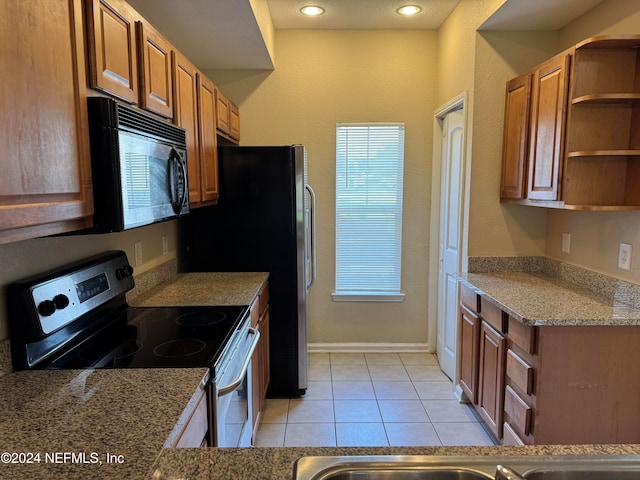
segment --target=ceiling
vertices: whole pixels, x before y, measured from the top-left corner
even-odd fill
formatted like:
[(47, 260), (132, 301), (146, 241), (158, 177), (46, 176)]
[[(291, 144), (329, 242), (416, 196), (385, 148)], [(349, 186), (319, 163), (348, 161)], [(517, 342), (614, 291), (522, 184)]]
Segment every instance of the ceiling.
[[(407, 3), (401, 0), (179, 0), (127, 0), (200, 69), (273, 69), (274, 63), (262, 32), (266, 28), (271, 29), (271, 24), (257, 21), (256, 7), (263, 6), (268, 9), (274, 29), (438, 29), (461, 0), (411, 0), (410, 3), (421, 6), (424, 10), (415, 17), (404, 18), (395, 13), (396, 8)], [(482, 30), (557, 30), (592, 8), (603, 0), (506, 0), (494, 15), (481, 26)], [(308, 18), (299, 14), (299, 8), (307, 4), (323, 5), (327, 12), (320, 17)]]

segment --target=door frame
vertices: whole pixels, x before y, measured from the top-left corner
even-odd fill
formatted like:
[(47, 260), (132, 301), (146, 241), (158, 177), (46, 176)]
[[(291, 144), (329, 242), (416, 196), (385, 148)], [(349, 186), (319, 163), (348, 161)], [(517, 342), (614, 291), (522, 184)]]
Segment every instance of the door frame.
[[(469, 91), (464, 91), (434, 111), (432, 174), (430, 222), (428, 293), (428, 344), (433, 345), (432, 350), (437, 352), (438, 306), (439, 268), (440, 244), (440, 224), (443, 138), (443, 121), (447, 114), (453, 111), (462, 109), (464, 117), (463, 148), (463, 166), (461, 170), (463, 175), (461, 198), (461, 218), (459, 270), (466, 273), (468, 266), (468, 253), (469, 199), (471, 168), (470, 136), (471, 128), (469, 124)], [(458, 381), (458, 367), (456, 358), (456, 371), (454, 381), (455, 386)]]

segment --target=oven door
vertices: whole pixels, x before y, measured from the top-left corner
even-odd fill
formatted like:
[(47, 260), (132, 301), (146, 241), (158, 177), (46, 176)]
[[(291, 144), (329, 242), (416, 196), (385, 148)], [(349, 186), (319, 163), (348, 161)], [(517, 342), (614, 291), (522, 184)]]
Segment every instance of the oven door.
[(245, 329), (238, 330), (239, 337), (225, 355), (221, 367), (221, 373), (217, 375), (212, 390), (212, 431), (212, 446), (219, 447), (250, 447), (252, 434), (251, 415), (252, 404), (251, 379), (251, 358), (259, 340), (260, 333), (247, 325)]

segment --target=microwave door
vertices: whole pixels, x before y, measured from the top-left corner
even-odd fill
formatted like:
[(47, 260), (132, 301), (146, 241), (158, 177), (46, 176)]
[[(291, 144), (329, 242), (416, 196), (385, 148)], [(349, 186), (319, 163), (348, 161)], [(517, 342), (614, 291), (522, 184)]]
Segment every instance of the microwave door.
[[(178, 195), (178, 201), (186, 202), (183, 192), (186, 188), (186, 176), (180, 152), (171, 146), (128, 132), (120, 132), (121, 178), (124, 229), (145, 225), (175, 216), (176, 212), (174, 206), (177, 202), (171, 198)], [(172, 186), (176, 184), (177, 178), (183, 183), (179, 189)]]

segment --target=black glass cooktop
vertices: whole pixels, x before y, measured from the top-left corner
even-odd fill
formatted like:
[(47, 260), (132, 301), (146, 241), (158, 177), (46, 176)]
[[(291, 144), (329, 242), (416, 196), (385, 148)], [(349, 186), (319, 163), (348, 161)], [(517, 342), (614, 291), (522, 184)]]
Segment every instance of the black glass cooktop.
[(112, 323), (94, 334), (68, 351), (39, 366), (46, 369), (101, 368), (155, 368), (170, 367), (174, 368), (213, 367), (225, 344), (244, 316), (248, 307), (236, 306), (215, 307), (129, 307)]

